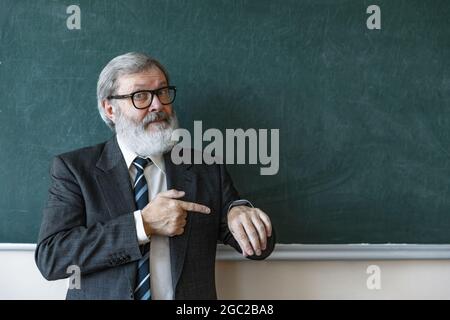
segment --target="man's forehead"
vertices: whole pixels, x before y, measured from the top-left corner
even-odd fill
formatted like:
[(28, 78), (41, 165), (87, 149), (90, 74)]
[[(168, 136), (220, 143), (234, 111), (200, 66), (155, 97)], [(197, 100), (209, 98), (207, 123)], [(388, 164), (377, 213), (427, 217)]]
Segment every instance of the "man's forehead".
[(143, 87), (151, 85), (163, 85), (168, 83), (165, 77), (163, 72), (157, 68), (153, 68), (148, 70), (138, 73), (123, 75), (118, 78), (120, 86), (127, 87)]

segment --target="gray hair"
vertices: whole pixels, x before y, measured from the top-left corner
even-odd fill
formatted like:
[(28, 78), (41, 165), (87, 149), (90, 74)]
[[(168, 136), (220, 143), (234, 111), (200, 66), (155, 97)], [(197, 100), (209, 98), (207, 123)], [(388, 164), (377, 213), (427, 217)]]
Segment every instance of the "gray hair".
[(99, 76), (97, 84), (97, 95), (98, 109), (101, 117), (106, 124), (115, 132), (115, 126), (113, 121), (111, 121), (106, 115), (102, 103), (107, 97), (114, 94), (117, 89), (119, 76), (134, 74), (156, 67), (160, 69), (166, 77), (167, 83), (169, 83), (169, 76), (167, 71), (162, 64), (155, 59), (143, 53), (130, 52), (114, 58), (104, 67)]

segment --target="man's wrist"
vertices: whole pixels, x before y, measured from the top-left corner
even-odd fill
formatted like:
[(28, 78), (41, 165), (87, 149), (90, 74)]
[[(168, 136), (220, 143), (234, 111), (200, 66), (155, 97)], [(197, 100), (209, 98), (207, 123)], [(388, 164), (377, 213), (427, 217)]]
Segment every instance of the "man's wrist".
[(145, 228), (142, 215), (142, 211), (141, 210), (137, 210), (133, 213), (134, 215), (136, 229), (138, 241), (140, 245), (147, 243), (150, 241), (150, 233), (147, 233), (147, 231)]
[(234, 201), (229, 205), (228, 212), (234, 207), (239, 206), (243, 206), (241, 205), (247, 206), (252, 208), (254, 207), (251, 202), (245, 199), (239, 199)]

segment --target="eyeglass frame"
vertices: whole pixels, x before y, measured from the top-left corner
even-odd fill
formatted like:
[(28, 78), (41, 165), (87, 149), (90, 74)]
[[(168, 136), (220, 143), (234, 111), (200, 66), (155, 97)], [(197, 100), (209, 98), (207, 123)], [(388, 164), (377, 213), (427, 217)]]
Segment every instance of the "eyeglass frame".
[[(176, 97), (176, 86), (166, 86), (157, 89), (151, 90), (140, 90), (124, 95), (111, 95), (106, 98), (109, 99), (122, 99), (131, 98), (132, 103), (133, 105), (136, 109), (141, 110), (146, 109), (150, 107), (153, 101), (154, 96), (158, 94), (156, 93), (164, 89), (171, 89), (174, 91), (174, 95), (172, 101), (169, 103), (165, 103), (159, 102), (163, 105), (168, 105), (173, 103)], [(143, 108), (138, 108), (135, 104), (133, 96), (138, 93), (142, 93), (143, 92), (150, 92), (152, 96), (150, 102), (148, 106)]]

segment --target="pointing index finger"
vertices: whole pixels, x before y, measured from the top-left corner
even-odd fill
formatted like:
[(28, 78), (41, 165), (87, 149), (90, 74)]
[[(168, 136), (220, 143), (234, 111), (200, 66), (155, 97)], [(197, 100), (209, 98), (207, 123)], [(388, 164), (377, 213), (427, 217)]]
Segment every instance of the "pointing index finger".
[(177, 201), (181, 208), (182, 208), (187, 211), (197, 212), (199, 213), (208, 214), (212, 211), (208, 207), (200, 204), (178, 200), (179, 201)]

